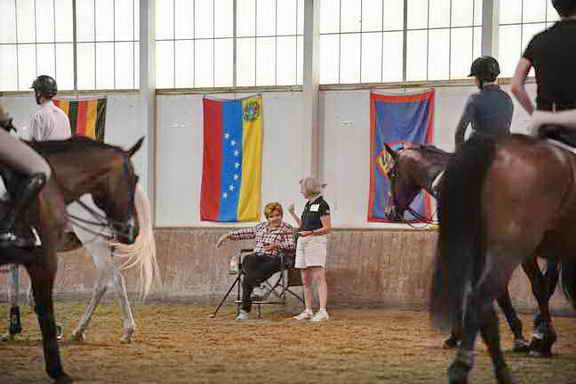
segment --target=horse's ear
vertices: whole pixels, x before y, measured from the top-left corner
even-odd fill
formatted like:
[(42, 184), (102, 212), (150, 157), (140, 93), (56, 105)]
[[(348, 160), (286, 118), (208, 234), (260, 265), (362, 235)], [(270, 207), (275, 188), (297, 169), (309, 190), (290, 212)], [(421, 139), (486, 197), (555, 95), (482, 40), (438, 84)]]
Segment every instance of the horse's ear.
[(126, 152), (130, 158), (131, 157), (141, 148), (141, 147), (145, 138), (144, 136), (137, 141), (137, 143)]
[(384, 144), (386, 150), (390, 155), (395, 162), (397, 159), (397, 154), (390, 146), (385, 143)]

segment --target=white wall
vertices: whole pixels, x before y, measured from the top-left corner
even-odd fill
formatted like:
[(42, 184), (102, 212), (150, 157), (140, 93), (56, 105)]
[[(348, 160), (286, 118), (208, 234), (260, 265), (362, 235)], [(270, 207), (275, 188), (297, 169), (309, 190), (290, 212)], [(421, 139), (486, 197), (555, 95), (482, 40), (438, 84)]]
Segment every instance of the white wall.
[[(138, 98), (137, 94), (108, 95), (105, 137), (105, 142), (111, 144), (127, 148), (133, 145), (138, 139), (146, 134), (145, 130), (141, 127), (139, 122), (140, 110)], [(14, 123), (17, 129), (26, 129), (30, 124), (30, 120), (31, 116), (38, 108), (32, 95), (25, 96), (8, 96), (0, 97), (0, 101), (6, 108), (14, 119)], [(147, 159), (146, 146), (143, 146), (137, 154), (132, 159), (137, 173), (140, 177), (142, 187), (146, 190), (147, 168)]]
[[(199, 211), (202, 172), (203, 140), (202, 95), (173, 96), (167, 95), (158, 97), (157, 173), (156, 186), (157, 199), (156, 206), (156, 225), (161, 226), (218, 226), (218, 224), (200, 221)], [(302, 176), (299, 171), (303, 135), (301, 126), (302, 116), (302, 104), (301, 93), (264, 93), (263, 98), (263, 116), (264, 122), (263, 147), (262, 202), (277, 201), (285, 205), (298, 198), (298, 181)], [(248, 95), (218, 95), (219, 98), (240, 98)]]

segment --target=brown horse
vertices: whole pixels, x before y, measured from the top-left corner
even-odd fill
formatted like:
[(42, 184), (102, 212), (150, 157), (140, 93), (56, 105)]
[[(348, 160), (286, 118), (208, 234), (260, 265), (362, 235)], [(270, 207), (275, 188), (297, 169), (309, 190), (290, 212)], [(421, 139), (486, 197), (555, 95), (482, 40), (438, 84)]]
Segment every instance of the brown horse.
[[(514, 270), (524, 262), (538, 254), (561, 261), (562, 285), (567, 296), (576, 308), (576, 237), (573, 229), (576, 222), (576, 155), (540, 139), (518, 135), (514, 135), (499, 140), (473, 139), (467, 142), (448, 165), (441, 185), (439, 201), (440, 230), (431, 293), (431, 316), (435, 326), (449, 326), (455, 321), (463, 321), (463, 337), (458, 354), (448, 371), (450, 383), (467, 383), (468, 374), (473, 365), (474, 343), (479, 330), (489, 349), (497, 381), (506, 384), (515, 382), (505, 361), (500, 345), (497, 318), (492, 301), (505, 291)], [(549, 317), (543, 320), (541, 331), (545, 334), (553, 330)], [(465, 313), (460, 319), (458, 313)]]
[(126, 152), (120, 148), (104, 144), (86, 138), (75, 138), (67, 140), (31, 143), (30, 145), (45, 157), (55, 171), (36, 201), (19, 224), (20, 229), (31, 226), (36, 229), (41, 245), (33, 248), (26, 249), (13, 247), (0, 249), (0, 264), (23, 264), (30, 275), (37, 315), (42, 334), (46, 371), (58, 383), (67, 383), (73, 381), (64, 371), (61, 364), (53, 312), (52, 289), (57, 267), (56, 252), (64, 239), (64, 230), (67, 222), (66, 205), (87, 193), (92, 194), (95, 204), (105, 212), (121, 243), (133, 242), (134, 228), (132, 224), (134, 208), (134, 191), (137, 180), (130, 158), (141, 146), (143, 138)]
[[(402, 222), (404, 211), (408, 209), (412, 200), (423, 189), (432, 196), (437, 197), (441, 176), (453, 154), (430, 146), (414, 146), (395, 151), (386, 144), (386, 150), (389, 156), (384, 159), (390, 181), (391, 206), (388, 217), (391, 221)], [(518, 352), (530, 351), (532, 355), (544, 357), (551, 357), (551, 348), (555, 340), (554, 332), (546, 323), (550, 321), (549, 301), (557, 286), (559, 270), (556, 260), (549, 259), (545, 273), (541, 272), (536, 256), (522, 263), (522, 267), (530, 281), (533, 293), (539, 305), (539, 312), (534, 319), (534, 325), (535, 333), (529, 345), (523, 335), (523, 326), (514, 309), (508, 289), (496, 299), (503, 312), (514, 336), (513, 351)], [(460, 324), (455, 324), (450, 337), (444, 343), (444, 348), (453, 348), (457, 346), (461, 338)]]

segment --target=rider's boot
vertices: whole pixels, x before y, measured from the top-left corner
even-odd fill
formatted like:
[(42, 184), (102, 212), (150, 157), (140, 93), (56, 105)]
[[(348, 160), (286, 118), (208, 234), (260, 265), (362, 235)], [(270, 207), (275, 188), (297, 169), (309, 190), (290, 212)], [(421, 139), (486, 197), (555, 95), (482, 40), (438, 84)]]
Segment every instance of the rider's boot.
[(33, 246), (34, 244), (27, 240), (16, 235), (12, 230), (17, 219), (21, 217), (23, 213), (34, 201), (46, 183), (46, 175), (42, 173), (38, 173), (28, 177), (23, 183), (18, 195), (12, 196), (12, 201), (9, 209), (5, 216), (0, 222), (0, 247), (14, 246), (19, 247)]

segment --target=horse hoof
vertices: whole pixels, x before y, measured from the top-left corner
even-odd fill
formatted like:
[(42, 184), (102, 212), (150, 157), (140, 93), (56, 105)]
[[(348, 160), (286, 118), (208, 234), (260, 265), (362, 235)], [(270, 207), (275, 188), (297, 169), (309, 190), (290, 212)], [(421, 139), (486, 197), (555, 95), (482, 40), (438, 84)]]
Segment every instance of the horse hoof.
[(450, 384), (468, 384), (468, 374), (470, 370), (470, 367), (458, 361), (454, 361), (456, 362), (452, 363), (448, 370), (448, 376)]
[(85, 334), (82, 332), (74, 332), (71, 336), (69, 340), (72, 343), (84, 343), (85, 341)]
[(65, 373), (62, 373), (60, 376), (54, 379), (54, 383), (57, 384), (66, 384), (73, 383), (74, 381), (72, 378)]
[(120, 343), (123, 344), (131, 344), (131, 337), (129, 336), (124, 336), (120, 339)]
[(62, 326), (58, 324), (56, 326), (56, 337), (58, 341), (62, 340), (64, 335), (64, 333), (63, 326)]
[(513, 349), (512, 351), (516, 353), (525, 353), (530, 351), (530, 344), (527, 340), (523, 339), (515, 339), (513, 345)]
[(458, 347), (459, 342), (457, 339), (451, 338), (449, 338), (445, 340), (443, 344), (443, 349), (453, 349), (457, 347)]
[(497, 372), (496, 373), (496, 379), (498, 384), (516, 384), (518, 383), (514, 377), (512, 375), (508, 367), (504, 367), (506, 368), (503, 368)]
[(552, 353), (549, 351), (530, 350), (529, 355), (531, 357), (537, 358), (548, 359), (552, 357)]

